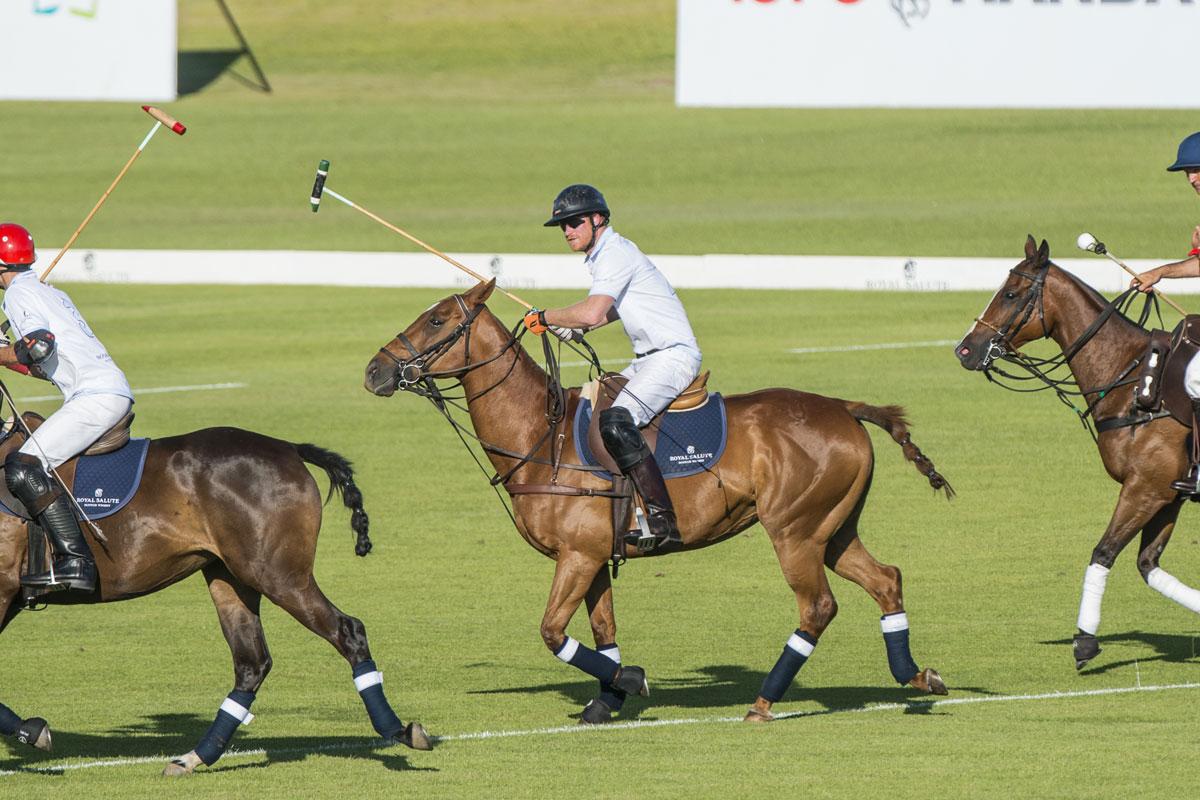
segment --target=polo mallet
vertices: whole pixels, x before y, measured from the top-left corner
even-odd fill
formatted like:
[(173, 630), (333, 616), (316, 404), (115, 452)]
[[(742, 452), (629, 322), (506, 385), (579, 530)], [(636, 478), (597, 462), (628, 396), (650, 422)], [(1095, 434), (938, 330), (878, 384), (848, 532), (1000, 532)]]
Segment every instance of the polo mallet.
[[(1108, 250), (1103, 242), (1098, 241), (1091, 233), (1083, 232), (1077, 239), (1077, 245), (1079, 249), (1105, 256), (1119, 266), (1130, 275), (1137, 279), (1138, 274)], [(1187, 312), (1180, 306), (1156, 288), (1151, 290), (1181, 315), (1187, 316)]]
[[(326, 185), (330, 162), (326, 160), (321, 160), (317, 170), (310, 203), (314, 213), (318, 212), (323, 194), (327, 194), (356, 210), (427, 251), (482, 282), (489, 280), (461, 263), (343, 196)], [(531, 304), (498, 286), (499, 291), (528, 310), (534, 308)]]
[(59, 261), (70, 248), (124, 176), (158, 130), (164, 125), (177, 134), (182, 136), (186, 131), (185, 126), (156, 107), (145, 105), (141, 108), (157, 121), (142, 141), (116, 177), (50, 264), (40, 276), (40, 280), (44, 282)]

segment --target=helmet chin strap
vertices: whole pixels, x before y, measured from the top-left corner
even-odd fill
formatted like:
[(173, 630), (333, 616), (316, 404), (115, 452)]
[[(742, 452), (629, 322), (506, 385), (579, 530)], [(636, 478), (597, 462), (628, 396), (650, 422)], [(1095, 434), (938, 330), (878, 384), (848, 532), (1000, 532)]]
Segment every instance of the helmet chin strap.
[(593, 221), (593, 215), (589, 214), (587, 218), (588, 223), (591, 230), (591, 236), (585, 248), (585, 253), (589, 255), (596, 243), (598, 227), (607, 227), (609, 220), (606, 216), (604, 221), (600, 226), (596, 226)]

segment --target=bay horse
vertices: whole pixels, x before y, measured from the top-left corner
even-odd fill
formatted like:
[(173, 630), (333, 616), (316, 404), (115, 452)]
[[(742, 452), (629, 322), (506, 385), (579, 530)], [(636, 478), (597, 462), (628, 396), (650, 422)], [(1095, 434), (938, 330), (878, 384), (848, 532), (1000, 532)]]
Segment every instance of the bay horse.
[(1115, 303), (1051, 261), (1049, 245), (1027, 237), (1024, 259), (1016, 265), (955, 350), (962, 367), (986, 373), (996, 369), (996, 362), (1029, 363), (1018, 348), (1036, 339), (1051, 338), (1064, 353), (1056, 362), (1069, 368), (1097, 424), (1097, 445), (1106, 472), (1122, 486), (1115, 510), (1086, 567), (1073, 650), (1077, 670), (1101, 652), (1096, 636), (1107, 577), (1118, 555), (1140, 530), (1141, 538), (1136, 567), (1149, 586), (1193, 611), (1200, 612), (1200, 592), (1183, 584), (1160, 567), (1160, 558), (1172, 534), (1184, 499), (1169, 484), (1186, 473), (1188, 428), (1167, 415), (1154, 418), (1127, 416), (1133, 406), (1136, 378), (1130, 378), (1146, 351), (1151, 334), (1115, 309)]
[[(250, 722), (249, 708), (272, 665), (260, 619), (260, 599), (265, 596), (332, 645), (352, 667), (352, 676), (376, 731), (386, 739), (418, 749), (430, 749), (430, 739), (418, 723), (402, 724), (387, 702), (362, 622), (343, 613), (326, 598), (314, 579), (313, 566), (323, 504), (317, 483), (304, 464), (322, 469), (331, 481), (329, 494), (339, 493), (350, 512), (356, 553), (364, 557), (371, 549), (367, 518), (350, 462), (338, 454), (311, 444), (295, 444), (237, 428), (218, 427), (150, 441), (140, 488), (126, 506), (101, 521), (103, 543), (87, 525), (81, 525), (96, 559), (100, 579), (96, 593), (54, 592), (37, 595), (36, 602), (50, 605), (108, 603), (156, 592), (198, 571), (203, 572), (234, 662), (234, 689), (221, 705), (214, 723), (192, 751), (168, 763), (164, 775), (190, 774), (200, 764), (211, 765), (222, 755), (238, 725)], [(5, 514), (0, 521), (0, 632), (26, 607), (19, 581), (29, 546), (23, 522)], [(0, 732), (45, 751), (52, 745), (49, 726), (40, 716), (23, 719), (0, 703)], [(0, 443), (0, 460), (25, 441), (26, 434), (15, 424)], [(74, 477), (75, 459), (58, 469), (68, 487)], [(36, 427), (41, 417), (28, 413), (25, 424)]]
[[(365, 389), (379, 396), (391, 396), (400, 388), (413, 388), (445, 403), (434, 382), (441, 377), (461, 381), (473, 429), (511, 497), (515, 526), (532, 548), (558, 562), (539, 633), (550, 652), (600, 681), (600, 695), (584, 707), (581, 724), (607, 723), (629, 693), (649, 693), (642, 667), (621, 666), (607, 561), (616, 547), (628, 558), (641, 557), (633, 545), (615, 545), (609, 482), (567, 465), (581, 461), (569, 422), (581, 398), (578, 387), (565, 391), (565, 414), (546, 422), (547, 375), (485, 304), (495, 285), (493, 280), (439, 301), (378, 351), (366, 368)], [(879, 605), (890, 667), (897, 682), (926, 693), (945, 694), (947, 690), (936, 669), (919, 669), (910, 656), (899, 569), (876, 561), (859, 538), (858, 524), (873, 474), (873, 449), (862, 420), (884, 427), (935, 490), (953, 491), (911, 440), (901, 407), (878, 407), (781, 388), (725, 397), (728, 426), (727, 446), (714, 470), (668, 481), (686, 551), (726, 540), (761, 520), (773, 544), (785, 578), (798, 603), (800, 621), (745, 719), (765, 722), (838, 610), (825, 573), (826, 567), (863, 588)], [(566, 636), (567, 625), (581, 603), (586, 603), (596, 651)]]

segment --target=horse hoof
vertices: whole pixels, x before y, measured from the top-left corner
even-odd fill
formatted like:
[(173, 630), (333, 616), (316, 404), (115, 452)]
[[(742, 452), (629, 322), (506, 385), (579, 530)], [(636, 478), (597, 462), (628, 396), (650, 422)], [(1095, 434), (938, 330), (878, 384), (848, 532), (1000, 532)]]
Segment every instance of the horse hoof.
[(1084, 666), (1101, 652), (1098, 641), (1093, 634), (1079, 633), (1073, 637), (1073, 652), (1076, 670), (1081, 670)]
[(50, 729), (46, 720), (35, 716), (24, 721), (18, 729), (16, 737), (20, 742), (46, 752), (52, 752), (52, 742)]
[(929, 694), (938, 695), (948, 695), (948, 689), (940, 675), (937, 671), (931, 668), (927, 668), (917, 675), (910, 683), (911, 686)]
[(765, 723), (773, 721), (776, 717), (768, 710), (753, 706), (748, 709), (743, 721), (753, 723)]
[(611, 683), (613, 687), (628, 694), (637, 694), (644, 697), (648, 696), (650, 692), (644, 669), (638, 666), (625, 666), (619, 668), (616, 676)]
[(195, 752), (196, 751), (192, 751), (182, 756), (172, 759), (164, 769), (163, 775), (167, 777), (176, 777), (193, 774), (195, 767), (199, 766), (202, 762)]
[(398, 738), (401, 743), (413, 749), (423, 751), (429, 751), (433, 749), (432, 741), (426, 731), (420, 723), (416, 722), (411, 722), (405, 728)]
[(598, 699), (593, 699), (586, 705), (581, 714), (579, 725), (599, 725), (611, 722), (612, 718), (612, 709), (605, 703)]

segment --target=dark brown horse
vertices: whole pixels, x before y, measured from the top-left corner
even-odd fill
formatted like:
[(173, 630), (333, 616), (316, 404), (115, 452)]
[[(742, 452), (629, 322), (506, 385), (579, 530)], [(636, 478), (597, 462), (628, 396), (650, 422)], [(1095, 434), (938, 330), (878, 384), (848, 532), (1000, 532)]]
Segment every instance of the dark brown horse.
[[(381, 736), (420, 749), (429, 749), (430, 741), (419, 723), (402, 724), (387, 703), (362, 622), (339, 611), (322, 593), (313, 576), (314, 555), (322, 514), (322, 498), (305, 462), (323, 470), (352, 513), (351, 525), (357, 535), (356, 552), (365, 556), (371, 548), (367, 519), (349, 461), (337, 454), (310, 444), (294, 444), (236, 428), (212, 428), (150, 442), (140, 489), (124, 508), (99, 522), (106, 544), (99, 543), (84, 525), (99, 571), (99, 587), (93, 596), (68, 591), (41, 595), (36, 601), (52, 604), (98, 603), (128, 599), (157, 591), (202, 570), (234, 660), (235, 688), (222, 704), (211, 728), (192, 751), (168, 764), (165, 775), (186, 774), (202, 763), (211, 765), (224, 751), (236, 727), (249, 716), (248, 708), (272, 666), (259, 616), (260, 600), (264, 595), (334, 647), (347, 660), (374, 727)], [(24, 608), (19, 578), (27, 558), (28, 542), (23, 523), (6, 515), (0, 522), (0, 631)], [(41, 717), (23, 719), (0, 704), (0, 731), (41, 749), (50, 749), (50, 730)], [(23, 432), (14, 432), (0, 442), (0, 461), (25, 440)], [(68, 486), (72, 483), (74, 460), (59, 469)]]
[(1047, 242), (1038, 246), (1032, 236), (1027, 239), (1024, 259), (1015, 267), (957, 348), (956, 354), (965, 369), (985, 371), (995, 369), (997, 360), (1021, 363), (1020, 347), (1033, 340), (1050, 337), (1060, 349), (1097, 422), (1099, 451), (1106, 471), (1121, 485), (1118, 503), (1105, 533), (1093, 551), (1085, 578), (1073, 650), (1078, 670), (1100, 652), (1095, 634), (1099, 626), (1101, 601), (1108, 573), (1117, 557), (1138, 532), (1142, 532), (1137, 568), (1150, 587), (1200, 613), (1200, 593), (1184, 585), (1159, 567), (1159, 559), (1170, 538), (1184, 499), (1169, 484), (1186, 473), (1188, 428), (1167, 416), (1133, 425), (1134, 382), (1128, 380), (1146, 351), (1149, 338), (1147, 331), (1115, 310), (1112, 303), (1074, 276), (1050, 262)]
[[(729, 430), (726, 448), (714, 471), (669, 481), (685, 550), (706, 547), (762, 521), (799, 607), (800, 623), (746, 719), (765, 721), (838, 609), (825, 574), (826, 567), (867, 590), (885, 615), (883, 627), (894, 678), (923, 692), (945, 693), (946, 688), (934, 669), (919, 670), (909, 655), (907, 618), (903, 613), (900, 570), (876, 561), (861, 542), (857, 528), (873, 472), (872, 442), (859, 420), (873, 422), (888, 431), (935, 489), (949, 487), (911, 441), (901, 408), (870, 406), (777, 387), (725, 398)], [(609, 483), (585, 472), (553, 466), (552, 443), (561, 442), (563, 464), (581, 463), (569, 422), (581, 397), (578, 388), (567, 391), (565, 412), (550, 430), (545, 413), (547, 376), (484, 304), (494, 288), (494, 280), (438, 302), (381, 349), (367, 366), (365, 388), (380, 396), (391, 396), (399, 386), (420, 387), (436, 377), (460, 379), (466, 395), (471, 422), (499, 475), (516, 468), (504, 483), (559, 488), (512, 495), (513, 510), (520, 535), (534, 548), (558, 562), (540, 631), (545, 645), (561, 659), (600, 679), (602, 694), (583, 711), (583, 722), (606, 722), (628, 692), (647, 692), (643, 670), (619, 666), (610, 577), (605, 565), (614, 548), (611, 499), (581, 496), (581, 491), (612, 489)], [(565, 635), (568, 623), (581, 603), (587, 604), (596, 652)], [(625, 556), (639, 557), (635, 547), (627, 546)]]

